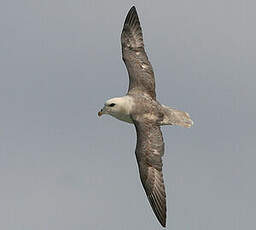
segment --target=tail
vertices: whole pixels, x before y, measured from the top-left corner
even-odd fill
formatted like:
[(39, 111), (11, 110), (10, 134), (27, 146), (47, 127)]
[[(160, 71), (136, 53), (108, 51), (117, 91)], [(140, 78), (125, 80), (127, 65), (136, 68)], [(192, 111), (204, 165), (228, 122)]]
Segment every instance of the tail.
[(189, 128), (193, 125), (193, 122), (190, 117), (188, 113), (174, 109), (164, 105), (162, 105), (164, 115), (164, 119), (162, 120), (161, 125), (176, 125), (184, 127)]

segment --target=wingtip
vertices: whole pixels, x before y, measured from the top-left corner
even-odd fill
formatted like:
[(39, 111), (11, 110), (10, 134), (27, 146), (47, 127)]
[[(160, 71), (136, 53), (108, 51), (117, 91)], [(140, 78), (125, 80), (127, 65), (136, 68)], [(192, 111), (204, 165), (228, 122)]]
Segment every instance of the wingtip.
[(139, 19), (135, 6), (132, 6), (127, 14), (125, 19), (121, 36), (121, 40), (122, 46), (133, 48), (143, 47), (144, 46), (143, 41), (142, 29), (141, 28)]
[[(167, 213), (166, 206), (166, 202), (164, 197), (164, 204), (158, 199), (161, 198), (154, 193), (152, 193), (149, 197), (148, 195), (148, 199), (151, 205), (153, 211), (158, 220), (162, 227), (166, 227), (166, 211)], [(166, 196), (165, 193), (164, 195)]]
[(131, 21), (131, 18), (136, 17), (138, 17), (137, 11), (135, 6), (133, 5), (130, 9), (128, 13), (127, 12), (126, 20), (125, 20), (127, 24), (130, 19)]
[(161, 222), (159, 223), (163, 226), (162, 227), (166, 228), (166, 222), (162, 223)]
[(136, 12), (136, 8), (134, 4), (130, 9), (130, 11), (134, 10), (133, 11), (135, 10)]

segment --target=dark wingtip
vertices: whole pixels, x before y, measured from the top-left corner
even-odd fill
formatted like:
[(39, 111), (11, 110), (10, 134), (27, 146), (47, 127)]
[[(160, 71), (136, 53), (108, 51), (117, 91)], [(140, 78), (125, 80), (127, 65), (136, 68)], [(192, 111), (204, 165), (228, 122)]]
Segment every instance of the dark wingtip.
[(160, 196), (154, 193), (152, 193), (149, 197), (148, 195), (148, 199), (151, 205), (152, 209), (160, 224), (164, 227), (166, 227), (166, 210), (165, 193), (164, 195), (164, 199), (160, 198)]
[(139, 21), (137, 11), (135, 6), (132, 6), (129, 11), (127, 15), (125, 20), (125, 24), (130, 24), (132, 19), (135, 18)]
[(160, 222), (160, 224), (163, 225), (161, 226), (165, 228), (166, 226), (166, 220), (163, 221), (165, 222)]
[(136, 8), (134, 4), (130, 9), (129, 11), (136, 11)]
[(122, 32), (121, 39), (122, 46), (126, 47), (135, 48), (143, 47), (144, 46), (143, 41), (142, 29), (141, 28), (139, 19), (135, 6), (132, 6), (129, 11), (125, 19)]

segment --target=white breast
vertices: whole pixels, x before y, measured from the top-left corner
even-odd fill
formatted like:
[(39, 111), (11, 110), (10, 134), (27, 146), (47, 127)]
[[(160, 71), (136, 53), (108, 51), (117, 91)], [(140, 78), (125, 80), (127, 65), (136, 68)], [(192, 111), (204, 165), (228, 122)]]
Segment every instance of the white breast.
[(126, 114), (113, 114), (114, 117), (122, 121), (130, 123), (134, 123), (133, 122), (131, 118), (130, 115)]

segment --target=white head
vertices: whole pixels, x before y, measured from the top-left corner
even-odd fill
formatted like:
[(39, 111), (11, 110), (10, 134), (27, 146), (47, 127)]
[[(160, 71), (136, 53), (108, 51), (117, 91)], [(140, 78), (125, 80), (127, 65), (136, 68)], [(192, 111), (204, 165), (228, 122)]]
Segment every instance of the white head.
[(130, 112), (132, 107), (132, 99), (128, 96), (123, 96), (125, 97), (120, 97), (112, 98), (106, 101), (103, 108), (98, 112), (98, 116), (100, 116), (104, 114), (108, 114), (116, 118), (124, 121), (131, 122), (130, 116)]

